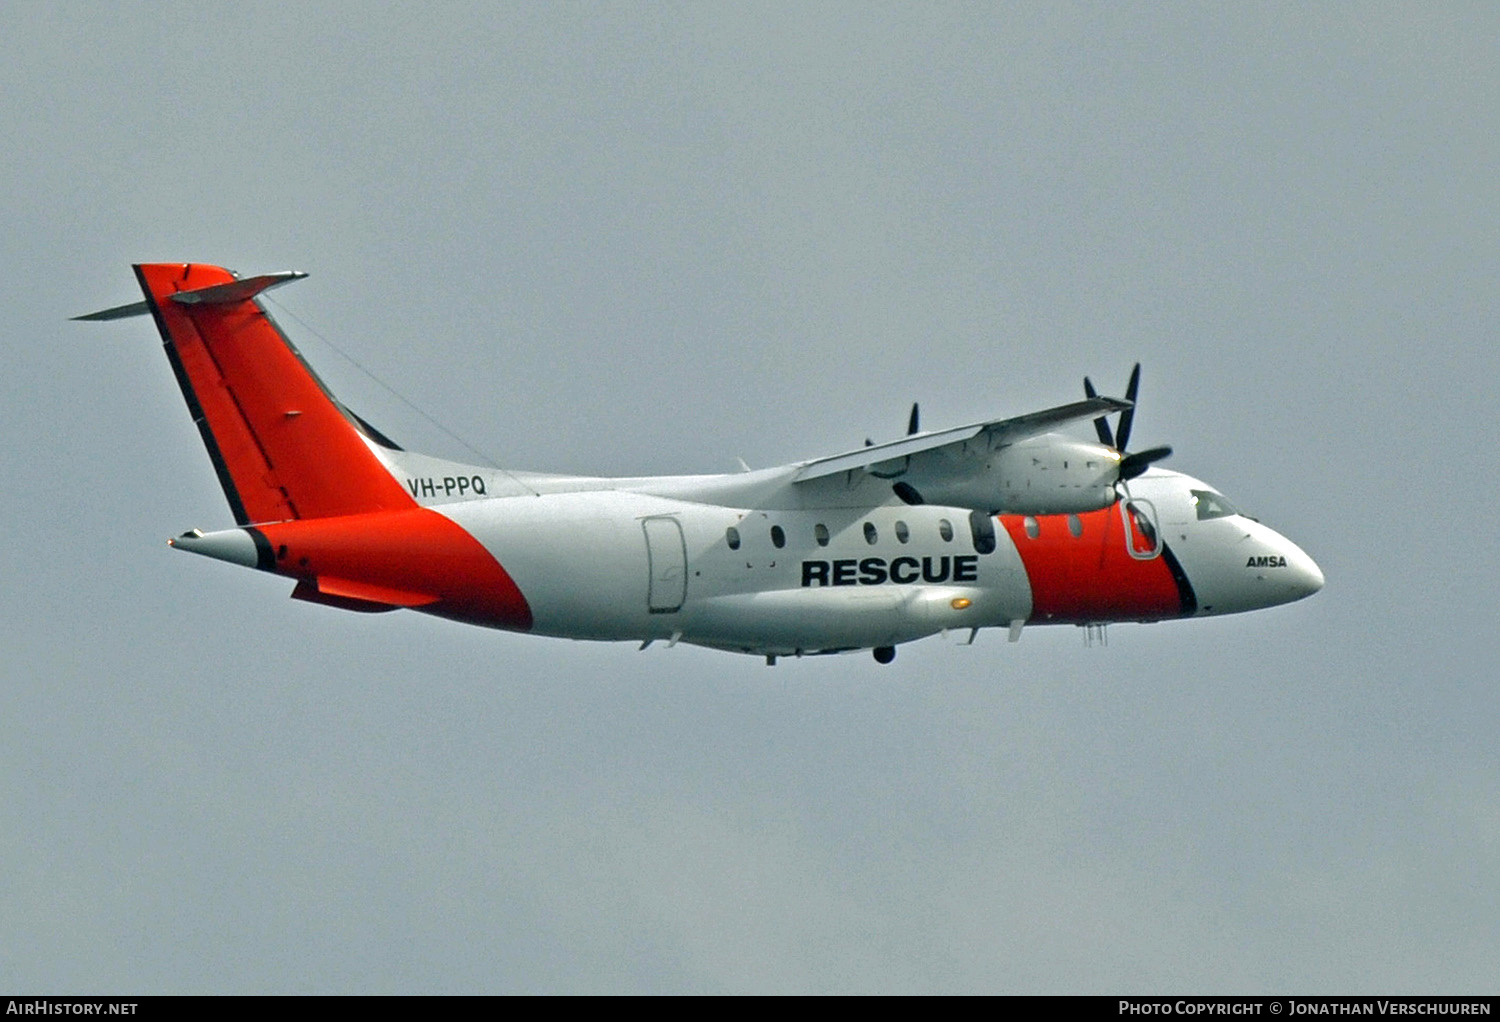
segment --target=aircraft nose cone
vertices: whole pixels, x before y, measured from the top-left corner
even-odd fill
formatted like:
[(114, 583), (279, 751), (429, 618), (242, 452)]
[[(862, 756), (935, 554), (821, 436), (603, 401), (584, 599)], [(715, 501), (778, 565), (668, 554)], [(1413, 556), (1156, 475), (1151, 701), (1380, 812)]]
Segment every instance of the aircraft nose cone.
[(1298, 547), (1289, 541), (1285, 541), (1287, 549), (1286, 557), (1288, 569), (1282, 584), (1286, 587), (1288, 602), (1303, 599), (1320, 591), (1325, 585), (1325, 576), (1314, 560)]
[(1318, 565), (1309, 557), (1304, 556), (1303, 562), (1297, 566), (1294, 585), (1301, 590), (1298, 598), (1310, 596), (1318, 592), (1325, 586), (1325, 577)]
[[(1325, 577), (1315, 561), (1295, 543), (1270, 528), (1255, 523), (1255, 528), (1244, 537), (1259, 548), (1244, 561), (1243, 588), (1237, 591), (1245, 609), (1274, 606), (1302, 600), (1320, 591), (1325, 583)], [(1227, 607), (1234, 599), (1225, 599), (1222, 604)]]

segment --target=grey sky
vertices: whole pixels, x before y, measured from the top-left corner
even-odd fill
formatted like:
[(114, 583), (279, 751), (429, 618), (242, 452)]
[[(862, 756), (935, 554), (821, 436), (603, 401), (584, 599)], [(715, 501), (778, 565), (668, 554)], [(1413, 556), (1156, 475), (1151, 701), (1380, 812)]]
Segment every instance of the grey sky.
[[(1489, 5), (564, 6), (156, 5), (9, 5), (0, 16), (0, 245), (5, 259), (0, 522), (8, 536), (0, 710), (0, 989), (115, 992), (922, 991), (1493, 992), (1500, 951), (1496, 429), (1498, 16)], [(128, 264), (158, 259), (313, 273), (274, 295), (299, 346), (347, 403), (408, 446), (464, 458), (463, 451), (329, 350), (320, 334), (506, 466), (622, 475), (770, 465), (900, 434), (913, 399), (932, 428), (1074, 399), (1085, 372), (1117, 391), (1135, 359), (1146, 365), (1136, 445), (1173, 444), (1171, 466), (1209, 480), (1317, 558), (1329, 586), (1311, 601), (1236, 619), (1111, 628), (1109, 648), (1085, 648), (1076, 628), (906, 646), (890, 669), (861, 656), (763, 664), (699, 650), (586, 645), (480, 631), (406, 613), (364, 617), (288, 601), (286, 582), (169, 552), (166, 536), (231, 520), (149, 323), (73, 325), (65, 317), (137, 298)]]

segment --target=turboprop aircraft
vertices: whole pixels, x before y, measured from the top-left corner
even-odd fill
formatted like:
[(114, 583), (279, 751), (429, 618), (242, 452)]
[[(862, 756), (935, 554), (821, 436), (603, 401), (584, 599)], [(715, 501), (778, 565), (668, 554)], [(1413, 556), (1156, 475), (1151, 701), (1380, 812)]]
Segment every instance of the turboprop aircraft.
[[(242, 278), (218, 266), (175, 263), (134, 266), (145, 301), (76, 318), (106, 320), (150, 313), (229, 503), (237, 527), (207, 532), (194, 529), (169, 541), (172, 547), (293, 579), (293, 598), (354, 611), (409, 609), (493, 628), (575, 639), (681, 642), (767, 658), (872, 650), (876, 662), (890, 663), (897, 645), (943, 632), (970, 644), (983, 628), (1004, 628), (1014, 642), (1027, 624), (1106, 625), (1237, 613), (1287, 603), (1318, 592), (1325, 579), (1312, 559), (1288, 539), (1240, 512), (1208, 484), (1156, 465), (1171, 448), (1127, 453), (1140, 376), (1136, 365), (1124, 399), (1101, 396), (1085, 378), (1085, 399), (1026, 415), (922, 432), (914, 405), (906, 437), (808, 461), (723, 475), (599, 478), (514, 471), (457, 463), (404, 450), (337, 401), (261, 304), (263, 291), (306, 276), (295, 270)], [(1052, 431), (1092, 419), (1097, 443)]]

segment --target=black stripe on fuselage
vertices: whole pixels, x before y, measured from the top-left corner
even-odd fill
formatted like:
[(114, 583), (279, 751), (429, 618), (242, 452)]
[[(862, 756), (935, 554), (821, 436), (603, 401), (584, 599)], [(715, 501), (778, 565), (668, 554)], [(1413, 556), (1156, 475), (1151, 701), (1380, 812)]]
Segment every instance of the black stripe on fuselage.
[(1195, 592), (1184, 570), (1168, 545), (1163, 544), (1161, 557), (1168, 568), (1178, 589), (1182, 617), (1191, 616), (1197, 612), (1198, 604)]

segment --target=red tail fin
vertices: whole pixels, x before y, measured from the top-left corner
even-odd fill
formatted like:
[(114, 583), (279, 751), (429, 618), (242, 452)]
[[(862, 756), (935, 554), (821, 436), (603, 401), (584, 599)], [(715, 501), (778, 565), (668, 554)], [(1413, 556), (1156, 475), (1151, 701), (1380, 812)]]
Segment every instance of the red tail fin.
[(240, 281), (226, 269), (198, 264), (149, 264), (134, 267), (190, 411), (196, 421), (238, 525), (410, 508), (415, 502), (370, 450), (363, 436), (253, 296), (288, 276)]

